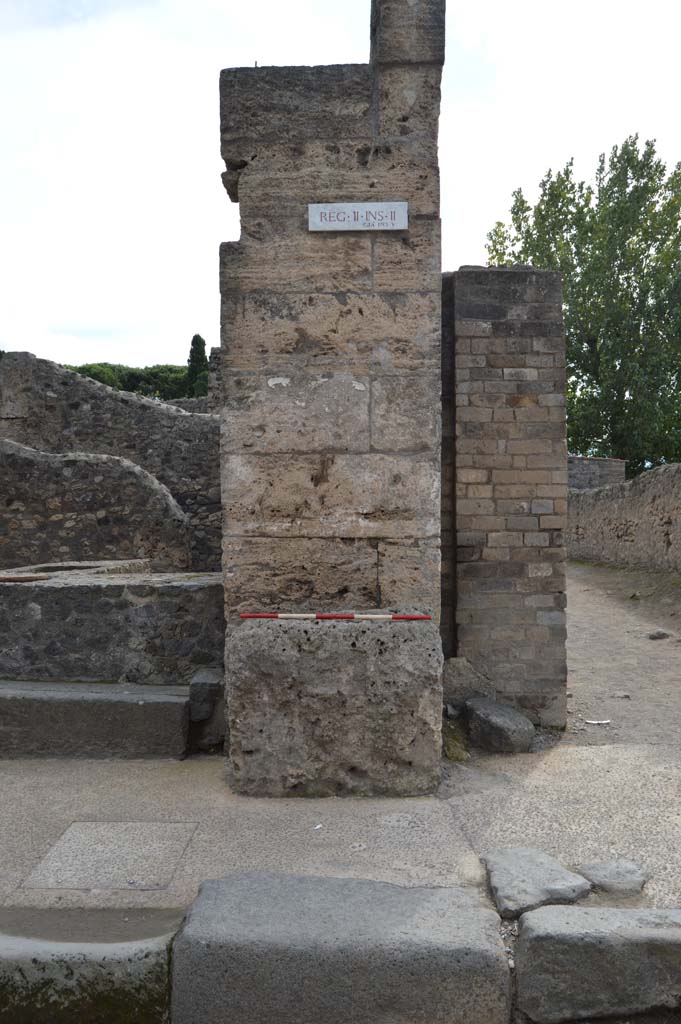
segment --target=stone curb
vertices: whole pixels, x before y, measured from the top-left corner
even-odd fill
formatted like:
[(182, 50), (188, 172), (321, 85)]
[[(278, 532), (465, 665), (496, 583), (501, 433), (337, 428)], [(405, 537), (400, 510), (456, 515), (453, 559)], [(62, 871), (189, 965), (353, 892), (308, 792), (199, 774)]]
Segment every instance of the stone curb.
[(173, 946), (172, 989), (172, 1024), (259, 1024), (271, 1020), (281, 1024), (349, 1024), (355, 1022), (399, 1021), (403, 1024), (507, 1024), (511, 1007), (511, 978), (499, 933), (499, 918), (463, 889), (404, 887), (365, 880), (240, 873), (204, 883)]
[(62, 942), (0, 934), (0, 1024), (74, 1024), (81, 1021), (90, 1024), (120, 1024), (125, 1021), (141, 1024), (166, 1024), (169, 1020), (169, 952), (173, 934), (127, 942)]
[[(249, 1024), (275, 1019), (280, 1024), (347, 1024), (351, 1021), (399, 1020), (403, 1024), (508, 1024), (514, 1010), (528, 1024), (571, 1024), (578, 1020), (637, 1020), (639, 1015), (681, 1009), (681, 911), (549, 906), (523, 914), (515, 954), (516, 975), (515, 998), (496, 913), (481, 905), (469, 890), (454, 888), (404, 887), (365, 880), (239, 873), (205, 883), (177, 933), (130, 939), (132, 924), (110, 923), (106, 912), (0, 910), (0, 1024), (120, 1024), (127, 1021), (143, 1024)], [(12, 916), (52, 916), (47, 938), (12, 934)], [(74, 942), (68, 920), (80, 913), (89, 915), (90, 927)], [(178, 915), (159, 926), (174, 927)], [(120, 941), (100, 941), (108, 933)], [(71, 941), (57, 941), (61, 930)]]
[(518, 1008), (536, 1024), (563, 1024), (577, 1020), (634, 1015), (656, 1010), (681, 1008), (681, 910), (645, 910), (560, 906), (549, 906), (523, 914), (520, 923), (520, 934), (516, 950)]

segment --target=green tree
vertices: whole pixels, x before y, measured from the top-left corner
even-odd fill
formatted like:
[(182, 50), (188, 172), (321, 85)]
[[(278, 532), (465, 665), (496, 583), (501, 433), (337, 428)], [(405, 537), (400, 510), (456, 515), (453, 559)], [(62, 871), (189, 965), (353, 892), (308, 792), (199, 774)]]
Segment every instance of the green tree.
[(196, 397), (207, 394), (207, 382), (208, 360), (206, 354), (206, 342), (200, 335), (196, 334), (192, 337), (188, 362), (188, 380), (189, 394)]
[(190, 395), (188, 384), (188, 370), (186, 366), (166, 365), (158, 365), (142, 368), (106, 363), (90, 363), (77, 366), (69, 366), (68, 368), (116, 389), (141, 394), (148, 397), (157, 397), (164, 400), (183, 398)]
[(577, 454), (626, 458), (630, 476), (648, 466), (681, 459), (681, 163), (668, 174), (651, 140), (642, 147), (634, 135), (600, 159), (593, 185), (575, 179), (572, 160), (559, 173), (548, 172), (541, 182), (538, 202), (531, 207), (520, 188), (514, 192), (509, 226), (499, 221), (488, 235), (487, 249), (491, 266), (530, 263), (540, 268), (561, 271), (563, 276), (568, 376), (568, 445)]

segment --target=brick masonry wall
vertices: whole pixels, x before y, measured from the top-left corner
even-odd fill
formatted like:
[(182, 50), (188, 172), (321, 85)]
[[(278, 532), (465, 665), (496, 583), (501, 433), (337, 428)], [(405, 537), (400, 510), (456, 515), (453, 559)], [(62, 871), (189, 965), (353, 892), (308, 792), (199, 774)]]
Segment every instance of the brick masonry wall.
[(511, 702), (541, 724), (564, 727), (566, 716), (565, 550), (563, 532), (566, 524), (567, 488), (565, 405), (565, 349), (559, 275), (526, 268), (497, 269), (463, 268), (453, 276), (456, 356), (456, 492), (458, 653), (488, 673), (495, 682), (501, 699)]
[(23, 353), (9, 352), (0, 359), (0, 437), (50, 453), (82, 452), (123, 457), (144, 469), (166, 486), (191, 523), (192, 568), (217, 570), (220, 566), (221, 521), (219, 471), (219, 420), (217, 416), (188, 414), (172, 405), (117, 391), (51, 362)]
[(579, 456), (568, 455), (568, 488), (581, 490), (596, 488), (625, 481), (626, 460), (606, 458), (590, 458)]
[(166, 488), (148, 473), (126, 460), (110, 456), (80, 454), (62, 455), (47, 454), (6, 440), (0, 440), (0, 474), (6, 499), (0, 503), (0, 567), (5, 568), (45, 562), (89, 560), (149, 559), (156, 568), (187, 568), (190, 556), (190, 533), (188, 520)]
[[(240, 206), (241, 239), (221, 247), (223, 373), (222, 470), (225, 532), (224, 555), (226, 602), (230, 611), (259, 607), (285, 610), (386, 608), (440, 611), (440, 386), (441, 282), (437, 133), (444, 40), (444, 2), (429, 0), (407, 5), (375, 2), (372, 15), (372, 64), (324, 67), (229, 69), (221, 75), (221, 128), (225, 186)], [(403, 200), (410, 204), (410, 227), (406, 232), (308, 233), (308, 202)]]
[(569, 557), (579, 560), (607, 563), (627, 567), (653, 568), (681, 572), (681, 464), (673, 464), (644, 472), (630, 481), (590, 490), (569, 490), (567, 544)]

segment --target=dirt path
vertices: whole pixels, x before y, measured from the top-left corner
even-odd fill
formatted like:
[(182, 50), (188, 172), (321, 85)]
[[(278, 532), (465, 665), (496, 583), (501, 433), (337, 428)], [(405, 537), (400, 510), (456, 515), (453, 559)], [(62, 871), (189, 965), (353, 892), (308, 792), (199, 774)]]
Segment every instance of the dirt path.
[[(563, 742), (585, 744), (636, 743), (641, 744), (679, 743), (681, 737), (681, 576), (619, 569), (578, 563), (570, 566), (568, 580), (568, 655), (569, 727)], [(649, 634), (661, 629), (670, 635), (665, 639), (649, 640)], [(589, 725), (594, 721), (610, 720), (610, 725)]]

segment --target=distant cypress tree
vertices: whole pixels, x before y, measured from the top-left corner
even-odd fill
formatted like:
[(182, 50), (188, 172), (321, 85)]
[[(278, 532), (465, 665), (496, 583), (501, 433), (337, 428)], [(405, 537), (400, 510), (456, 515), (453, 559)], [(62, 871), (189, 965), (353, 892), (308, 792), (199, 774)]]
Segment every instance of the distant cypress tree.
[(187, 378), (189, 396), (199, 396), (207, 394), (207, 382), (208, 360), (206, 354), (206, 344), (204, 339), (196, 333), (192, 338), (188, 363), (188, 371)]

